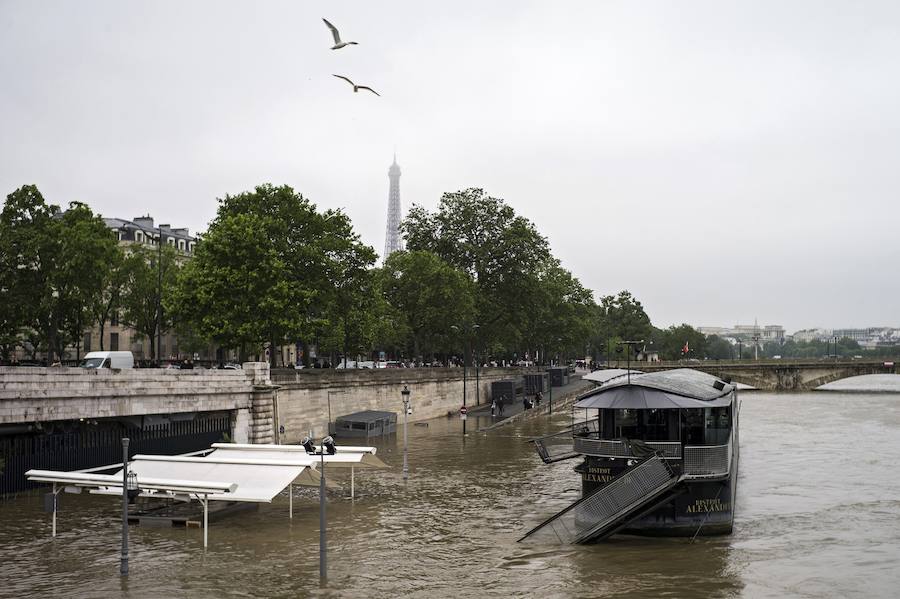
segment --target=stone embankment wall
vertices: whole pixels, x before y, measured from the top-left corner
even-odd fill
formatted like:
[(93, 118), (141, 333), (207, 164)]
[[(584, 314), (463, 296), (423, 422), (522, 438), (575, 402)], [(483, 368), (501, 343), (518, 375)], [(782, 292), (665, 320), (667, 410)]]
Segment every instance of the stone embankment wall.
[[(297, 443), (306, 433), (321, 437), (328, 429), (328, 422), (339, 416), (365, 410), (386, 410), (402, 415), (402, 388), (409, 387), (413, 422), (457, 412), (463, 401), (463, 369), (414, 369), (270, 371), (266, 363), (245, 363), (242, 370), (177, 370), (155, 369), (91, 370), (73, 368), (0, 368), (0, 425), (69, 420), (111, 418), (201, 412), (230, 411), (232, 415), (232, 439), (239, 443)], [(468, 369), (466, 388), (468, 407), (490, 401), (490, 386), (493, 381), (521, 377), (521, 369), (480, 369), (477, 386), (474, 369)]]
[(228, 410), (249, 410), (253, 378), (257, 373), (253, 370), (210, 371), (206, 370), (127, 369), (117, 370), (105, 369), (0, 367), (0, 424), (133, 416)]
[[(297, 443), (304, 435), (322, 436), (327, 430), (328, 422), (340, 416), (365, 410), (379, 410), (395, 412), (401, 421), (403, 408), (401, 392), (405, 384), (410, 391), (411, 423), (457, 412), (462, 405), (463, 389), (463, 368), (417, 368), (412, 369), (342, 370), (306, 370), (291, 372), (274, 371), (273, 379), (279, 387), (276, 394), (275, 428), (279, 430), (278, 438), (281, 443)], [(490, 388), (493, 381), (522, 377), (522, 369), (480, 368), (477, 387), (474, 369), (469, 368), (466, 382), (467, 406), (476, 406), (476, 387), (482, 404), (490, 401)]]

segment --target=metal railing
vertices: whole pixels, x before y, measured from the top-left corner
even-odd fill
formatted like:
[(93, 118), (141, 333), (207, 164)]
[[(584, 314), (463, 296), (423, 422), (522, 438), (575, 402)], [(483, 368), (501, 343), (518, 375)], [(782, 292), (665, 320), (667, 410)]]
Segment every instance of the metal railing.
[(687, 478), (703, 478), (727, 476), (730, 471), (732, 452), (732, 447), (730, 443), (724, 445), (714, 446), (684, 446), (683, 472)]
[[(575, 437), (573, 450), (582, 454), (603, 457), (636, 457), (624, 442), (615, 440), (594, 439), (583, 437)], [(681, 459), (681, 442), (665, 442), (647, 441), (647, 445), (660, 452), (664, 459)]]
[(523, 539), (541, 531), (548, 533), (560, 543), (579, 543), (588, 541), (599, 535), (604, 536), (625, 517), (639, 509), (648, 502), (659, 496), (661, 492), (671, 488), (680, 480), (664, 460), (656, 455), (647, 459), (607, 485), (582, 498), (527, 533)]

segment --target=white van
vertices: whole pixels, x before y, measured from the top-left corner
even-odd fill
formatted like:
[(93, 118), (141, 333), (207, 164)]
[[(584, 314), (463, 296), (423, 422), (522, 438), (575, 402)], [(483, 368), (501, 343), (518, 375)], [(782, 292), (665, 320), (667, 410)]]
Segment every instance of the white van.
[(99, 351), (86, 353), (79, 367), (91, 369), (105, 368), (122, 369), (130, 369), (134, 367), (134, 361), (133, 354), (129, 351)]

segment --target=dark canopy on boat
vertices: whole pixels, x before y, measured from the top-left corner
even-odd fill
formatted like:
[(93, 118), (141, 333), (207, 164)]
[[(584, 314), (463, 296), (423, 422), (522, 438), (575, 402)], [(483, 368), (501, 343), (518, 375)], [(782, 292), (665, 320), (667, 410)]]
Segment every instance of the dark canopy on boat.
[(574, 407), (584, 409), (612, 408), (617, 409), (665, 409), (719, 407), (731, 405), (734, 387), (712, 375), (689, 369), (676, 370), (630, 375), (630, 380), (618, 378), (609, 382), (578, 401)]

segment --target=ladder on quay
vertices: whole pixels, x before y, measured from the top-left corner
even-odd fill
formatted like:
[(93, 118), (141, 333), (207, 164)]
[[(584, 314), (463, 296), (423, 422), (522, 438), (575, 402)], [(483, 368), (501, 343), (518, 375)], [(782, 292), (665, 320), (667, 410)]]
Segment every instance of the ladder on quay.
[(601, 540), (613, 534), (633, 521), (655, 509), (683, 491), (683, 486), (678, 485), (685, 477), (675, 473), (662, 457), (655, 454), (640, 461), (610, 483), (581, 498), (528, 532), (519, 541), (540, 533), (555, 535), (556, 541), (566, 544), (578, 544)]

